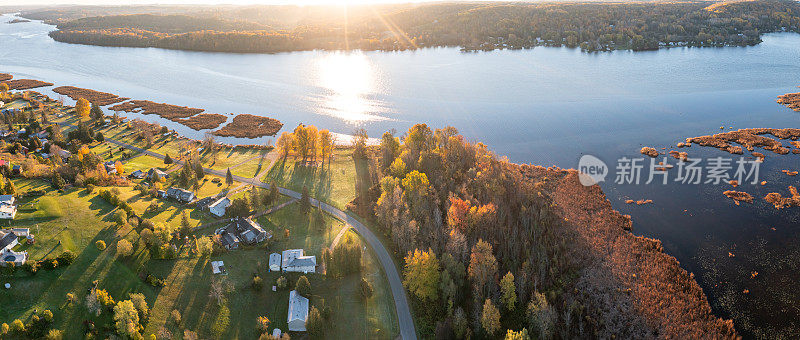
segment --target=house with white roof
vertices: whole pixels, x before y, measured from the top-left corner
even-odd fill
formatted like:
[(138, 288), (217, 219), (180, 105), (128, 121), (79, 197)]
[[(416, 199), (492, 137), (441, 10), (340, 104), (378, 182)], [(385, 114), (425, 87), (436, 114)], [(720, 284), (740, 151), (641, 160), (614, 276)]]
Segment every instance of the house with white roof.
[(269, 270), (275, 272), (280, 271), (281, 269), (281, 255), (277, 253), (271, 253), (269, 257)]
[[(5, 229), (0, 231), (0, 264), (5, 265), (8, 263), (14, 263), (16, 267), (23, 265), (26, 261), (28, 256), (27, 252), (17, 252), (12, 250), (19, 242), (17, 232)], [(24, 229), (20, 229), (21, 232)]]
[(208, 207), (210, 212), (214, 215), (220, 217), (224, 216), (227, 208), (231, 205), (231, 200), (227, 197), (222, 197), (209, 205)]
[(14, 219), (17, 211), (17, 207), (16, 200), (13, 195), (0, 195), (0, 219)]
[(284, 272), (296, 272), (311, 273), (315, 272), (316, 266), (317, 265), (315, 256), (305, 256), (303, 249), (290, 249), (282, 252), (282, 260), (281, 267)]
[(289, 331), (306, 331), (306, 322), (308, 317), (309, 305), (309, 300), (298, 293), (294, 290), (291, 290), (289, 297), (288, 317), (287, 322)]

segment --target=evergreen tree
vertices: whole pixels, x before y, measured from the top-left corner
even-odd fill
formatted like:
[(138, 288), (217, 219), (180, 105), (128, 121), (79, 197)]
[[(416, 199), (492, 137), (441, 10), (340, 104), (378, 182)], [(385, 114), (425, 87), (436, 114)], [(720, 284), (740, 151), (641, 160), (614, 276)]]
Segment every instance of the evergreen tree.
[(232, 174), (230, 170), (230, 168), (228, 168), (226, 174), (226, 183), (229, 187), (230, 186), (233, 184), (233, 178)]
[(173, 164), (173, 160), (172, 159), (169, 155), (170, 154), (166, 154), (164, 160), (164, 164), (170, 165), (168, 164)]

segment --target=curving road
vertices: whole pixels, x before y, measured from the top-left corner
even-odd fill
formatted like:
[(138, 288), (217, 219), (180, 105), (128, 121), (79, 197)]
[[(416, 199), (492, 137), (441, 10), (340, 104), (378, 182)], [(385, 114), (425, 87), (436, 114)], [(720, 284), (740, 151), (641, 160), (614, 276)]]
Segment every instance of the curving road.
[[(311, 198), (311, 203), (353, 228), (370, 246), (374, 251), (387, 277), (393, 297), (400, 331), (401, 338), (407, 340), (416, 340), (417, 336), (406, 293), (404, 289), (400, 275), (390, 254), (375, 234), (367, 227), (357, 219), (341, 210), (324, 202)], [(113, 139), (106, 138), (105, 141), (163, 160), (163, 155)], [(270, 184), (262, 182), (259, 178), (247, 178), (233, 175), (233, 179), (244, 183), (248, 183), (261, 188), (270, 189)], [(284, 188), (279, 187), (279, 193), (297, 199), (301, 199), (301, 193)], [(205, 172), (223, 177), (227, 176), (226, 171), (204, 168)], [(179, 165), (182, 161), (176, 160)]]

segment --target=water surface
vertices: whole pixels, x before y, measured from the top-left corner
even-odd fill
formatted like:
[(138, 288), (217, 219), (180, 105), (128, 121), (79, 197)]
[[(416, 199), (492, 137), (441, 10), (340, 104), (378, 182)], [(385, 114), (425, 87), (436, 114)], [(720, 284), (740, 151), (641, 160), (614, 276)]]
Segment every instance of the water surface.
[[(774, 103), (777, 95), (795, 91), (800, 81), (800, 35), (787, 33), (765, 35), (763, 43), (753, 47), (683, 48), (644, 52), (583, 53), (576, 49), (542, 47), (529, 50), (464, 53), (453, 47), (399, 52), (332, 52), (318, 51), (272, 54), (234, 54), (72, 45), (55, 42), (46, 35), (54, 27), (32, 22), (0, 26), (0, 72), (115, 93), (121, 96), (203, 108), (212, 113), (248, 113), (278, 118), (288, 130), (300, 123), (310, 123), (345, 135), (360, 127), (377, 137), (386, 130), (404, 131), (418, 121), (436, 127), (452, 125), (471, 140), (483, 142), (512, 161), (574, 168), (581, 154), (594, 154), (613, 166), (619, 156), (637, 156), (640, 146), (671, 147), (686, 137), (717, 133), (720, 127), (798, 127), (799, 114)], [(720, 194), (730, 186), (650, 185), (631, 186), (602, 183), (614, 207), (634, 217), (634, 233), (663, 240), (667, 252), (677, 258), (685, 268), (696, 274), (718, 315), (734, 319), (737, 328), (749, 337), (799, 336), (800, 294), (798, 255), (798, 209), (777, 211), (761, 199), (768, 191), (787, 193), (786, 186), (798, 181), (777, 172), (800, 164), (796, 155), (780, 156), (769, 155), (761, 170), (769, 185), (741, 187), (758, 198), (753, 205), (736, 206)], [(158, 117), (134, 115), (200, 139), (204, 135)], [(714, 157), (728, 154), (694, 147), (688, 150), (692, 156)], [(654, 199), (654, 205), (633, 206), (623, 203), (627, 199)], [(255, 140), (220, 138), (227, 143), (266, 143), (267, 137)], [(0, 22), (11, 20), (7, 14)]]

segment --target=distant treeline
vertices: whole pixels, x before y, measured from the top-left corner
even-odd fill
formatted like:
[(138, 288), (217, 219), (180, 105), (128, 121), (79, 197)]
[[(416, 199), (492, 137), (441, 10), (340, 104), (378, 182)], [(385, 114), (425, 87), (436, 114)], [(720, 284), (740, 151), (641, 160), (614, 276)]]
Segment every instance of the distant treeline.
[[(536, 4), (514, 3), (443, 3), (381, 7), (371, 15), (359, 14), (345, 24), (342, 20), (334, 19), (323, 21), (297, 20), (301, 23), (283, 30), (269, 29), (252, 15), (246, 17), (249, 22), (210, 18), (206, 12), (197, 17), (146, 15), (83, 18), (58, 24), (61, 30), (49, 33), (55, 40), (70, 43), (111, 46), (154, 47), (172, 49), (227, 52), (276, 52), (319, 49), (398, 50), (438, 46), (457, 46), (469, 50), (515, 49), (539, 46), (557, 46), (578, 47), (586, 51), (600, 51), (621, 49), (646, 50), (674, 46), (743, 46), (759, 44), (761, 33), (787, 31), (800, 32), (800, 4), (793, 1), (747, 1), (728, 3), (714, 3), (710, 2), (606, 4), (602, 3)], [(269, 6), (257, 12), (267, 17)]]

